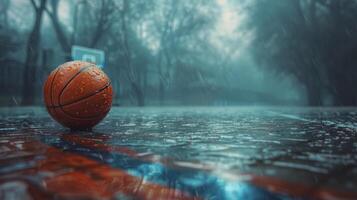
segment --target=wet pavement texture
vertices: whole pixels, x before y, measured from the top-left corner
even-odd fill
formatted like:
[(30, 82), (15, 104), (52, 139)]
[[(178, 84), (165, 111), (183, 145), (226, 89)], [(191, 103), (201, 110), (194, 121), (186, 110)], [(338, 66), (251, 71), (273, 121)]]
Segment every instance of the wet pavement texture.
[(167, 108), (125, 108), (115, 107), (103, 121), (90, 132), (70, 131), (54, 122), (43, 108), (27, 107), (29, 108), (0, 108), (0, 199), (287, 199), (357, 199), (357, 108), (327, 108), (231, 107), (212, 108), (204, 107)]

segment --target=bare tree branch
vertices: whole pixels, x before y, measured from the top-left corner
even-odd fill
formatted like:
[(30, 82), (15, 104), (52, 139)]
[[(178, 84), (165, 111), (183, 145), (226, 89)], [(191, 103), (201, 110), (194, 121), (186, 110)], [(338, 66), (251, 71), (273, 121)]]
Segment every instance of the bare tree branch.
[(33, 7), (36, 11), (37, 12), (38, 12), (39, 8), (36, 3), (35, 0), (30, 0), (31, 3)]

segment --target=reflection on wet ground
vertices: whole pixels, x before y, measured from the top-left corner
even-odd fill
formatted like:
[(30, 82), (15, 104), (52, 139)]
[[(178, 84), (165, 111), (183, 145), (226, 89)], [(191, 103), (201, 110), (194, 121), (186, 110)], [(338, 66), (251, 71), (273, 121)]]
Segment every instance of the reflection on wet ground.
[(357, 112), (355, 108), (336, 109), (278, 108), (202, 108), (113, 108), (108, 117), (91, 132), (71, 132), (61, 127), (51, 120), (46, 112), (39, 108), (0, 108), (0, 199), (187, 199), (357, 199)]

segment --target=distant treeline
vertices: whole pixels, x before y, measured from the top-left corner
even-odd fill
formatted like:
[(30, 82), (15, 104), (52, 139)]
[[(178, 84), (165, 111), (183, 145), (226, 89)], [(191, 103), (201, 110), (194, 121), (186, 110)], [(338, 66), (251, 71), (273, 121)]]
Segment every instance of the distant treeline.
[[(242, 44), (229, 41), (223, 48), (232, 50), (227, 52), (214, 46), (210, 40), (217, 27), (217, 20), (222, 11), (218, 0), (197, 0), (193, 1), (159, 0), (27, 0), (21, 1), (1, 0), (0, 5), (0, 105), (11, 105), (16, 104), (27, 105), (40, 104), (43, 83), (48, 74), (58, 65), (71, 59), (71, 46), (76, 45), (105, 50), (106, 62), (104, 69), (111, 78), (115, 91), (115, 105), (223, 105), (246, 104), (272, 104), (276, 105), (297, 103), (272, 95), (270, 91), (260, 91), (248, 88), (242, 88), (232, 73), (235, 66), (246, 64), (234, 58), (235, 50)], [(293, 78), (305, 91), (308, 105), (357, 105), (357, 55), (357, 2), (350, 0), (264, 0), (250, 1), (242, 0), (231, 3), (230, 9), (244, 16), (243, 26), (236, 30), (237, 41), (244, 40), (241, 31), (251, 36), (245, 54), (249, 54), (261, 69)]]

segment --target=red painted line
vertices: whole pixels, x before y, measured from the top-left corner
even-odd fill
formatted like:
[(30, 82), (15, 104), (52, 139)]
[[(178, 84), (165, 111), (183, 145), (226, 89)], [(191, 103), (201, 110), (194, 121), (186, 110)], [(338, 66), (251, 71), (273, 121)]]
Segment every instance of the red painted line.
[[(26, 140), (19, 143), (13, 140), (4, 145), (9, 149), (8, 153), (1, 162), (5, 162), (7, 158), (13, 158), (20, 154), (38, 156), (42, 156), (44, 159), (37, 160), (35, 165), (27, 169), (17, 171), (0, 177), (0, 183), (3, 184), (10, 181), (19, 181), (27, 186), (28, 191), (35, 199), (46, 199), (54, 197), (67, 198), (104, 199), (108, 199), (112, 198), (116, 195), (120, 194), (137, 199), (155, 200), (160, 199), (179, 199), (183, 200), (194, 199), (198, 199), (176, 189), (172, 189), (158, 184), (149, 183), (137, 177), (132, 176), (124, 171), (102, 164), (96, 161), (74, 153), (64, 152), (56, 148), (47, 145), (35, 140)], [(23, 178), (27, 175), (34, 177), (39, 173), (50, 174), (38, 183), (40, 187)], [(19, 157), (19, 161), (23, 160)]]

